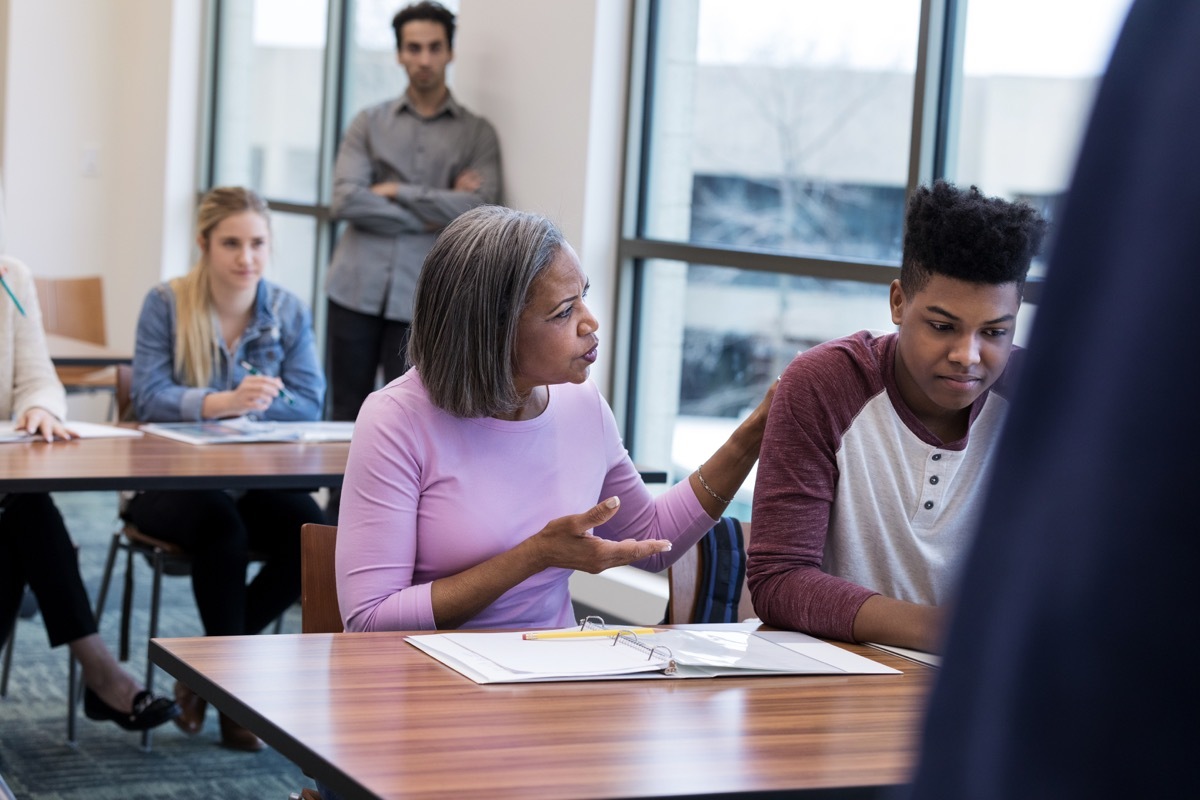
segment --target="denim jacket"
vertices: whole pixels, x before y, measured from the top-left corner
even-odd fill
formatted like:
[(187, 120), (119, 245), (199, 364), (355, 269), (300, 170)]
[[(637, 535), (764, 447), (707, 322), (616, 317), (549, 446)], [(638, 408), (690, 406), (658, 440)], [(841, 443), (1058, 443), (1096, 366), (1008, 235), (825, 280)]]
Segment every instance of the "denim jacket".
[(236, 389), (247, 373), (240, 363), (245, 361), (267, 375), (279, 377), (295, 399), (292, 405), (281, 394), (265, 411), (247, 416), (270, 420), (315, 420), (322, 417), (326, 380), (317, 357), (310, 312), (300, 299), (280, 286), (261, 279), (257, 289), (254, 316), (232, 354), (216, 333), (219, 357), (208, 387), (184, 386), (174, 364), (177, 323), (175, 297), (168, 283), (159, 284), (147, 294), (138, 320), (131, 392), (136, 418), (142, 422), (200, 421), (203, 398), (209, 393)]

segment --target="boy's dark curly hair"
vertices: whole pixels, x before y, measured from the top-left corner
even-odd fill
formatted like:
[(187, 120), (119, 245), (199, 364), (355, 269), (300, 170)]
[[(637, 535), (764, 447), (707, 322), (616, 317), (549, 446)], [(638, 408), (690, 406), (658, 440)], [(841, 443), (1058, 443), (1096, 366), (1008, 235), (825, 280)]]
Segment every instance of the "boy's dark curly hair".
[(943, 180), (937, 180), (932, 187), (918, 187), (908, 202), (900, 279), (905, 296), (911, 297), (923, 289), (934, 273), (967, 282), (996, 285), (1015, 282), (1022, 291), (1030, 264), (1040, 247), (1046, 231), (1047, 221), (1029, 204), (984, 196), (975, 185), (964, 191)]
[(446, 33), (447, 46), (452, 52), (455, 29), (455, 15), (439, 3), (432, 0), (424, 0), (409, 5), (401, 9), (394, 17), (392, 22), (398, 51), (402, 46), (402, 27), (410, 21), (419, 20), (435, 22), (443, 25)]

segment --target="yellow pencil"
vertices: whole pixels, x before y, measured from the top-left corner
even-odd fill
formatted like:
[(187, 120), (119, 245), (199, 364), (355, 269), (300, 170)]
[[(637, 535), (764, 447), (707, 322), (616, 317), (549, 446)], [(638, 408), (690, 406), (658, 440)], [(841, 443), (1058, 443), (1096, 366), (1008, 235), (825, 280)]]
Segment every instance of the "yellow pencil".
[(610, 637), (623, 633), (644, 634), (652, 634), (658, 632), (652, 628), (613, 628), (611, 629), (533, 632), (525, 633), (522, 638), (526, 640), (556, 639), (565, 638)]

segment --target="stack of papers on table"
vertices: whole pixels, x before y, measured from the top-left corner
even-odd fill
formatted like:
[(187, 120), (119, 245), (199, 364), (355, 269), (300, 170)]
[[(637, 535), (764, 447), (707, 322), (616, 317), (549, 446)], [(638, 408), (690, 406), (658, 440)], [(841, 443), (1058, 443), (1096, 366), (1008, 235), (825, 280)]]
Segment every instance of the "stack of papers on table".
[(141, 430), (151, 434), (196, 445), (254, 442), (319, 442), (350, 441), (354, 422), (326, 421), (311, 421), (281, 422), (253, 420), (243, 417), (219, 421), (164, 423), (148, 423), (140, 426)]
[(410, 635), (405, 640), (479, 684), (494, 683), (635, 678), (689, 678), (762, 675), (895, 674), (899, 671), (804, 634), (786, 631), (754, 631), (741, 624), (680, 626), (647, 634), (528, 640), (522, 632), (456, 632)]

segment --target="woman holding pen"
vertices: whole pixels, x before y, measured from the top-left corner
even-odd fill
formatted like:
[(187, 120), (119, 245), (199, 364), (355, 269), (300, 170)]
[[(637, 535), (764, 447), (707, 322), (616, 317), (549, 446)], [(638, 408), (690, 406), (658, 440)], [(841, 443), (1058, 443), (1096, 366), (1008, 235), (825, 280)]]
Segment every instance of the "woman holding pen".
[[(119, 664), (98, 634), (89, 598), (79, 572), (75, 550), (61, 516), (48, 493), (5, 493), (0, 489), (0, 644), (9, 639), (26, 585), (37, 598), (51, 647), (66, 644), (83, 669), (85, 714), (91, 719), (110, 720), (128, 730), (146, 730), (166, 722), (181, 711), (172, 700), (153, 696)], [(47, 350), (33, 279), (23, 263), (0, 256), (0, 285), (8, 296), (0, 295), (0, 415), (14, 430), (52, 442), (73, 438), (65, 421), (66, 397)]]
[[(223, 186), (204, 195), (198, 211), (199, 260), (188, 274), (155, 286), (147, 295), (138, 321), (131, 393), (135, 414), (141, 422), (197, 421), (242, 416), (275, 421), (317, 420), (322, 412), (326, 382), (315, 351), (310, 312), (295, 295), (262, 278), (270, 256), (270, 229), (267, 204), (252, 190)], [(324, 514), (310, 494), (304, 491), (262, 490), (238, 491), (145, 491), (130, 500), (123, 516), (149, 536), (179, 544), (191, 555), (193, 590), (206, 635), (257, 634), (300, 596), (300, 526), (307, 522), (324, 522)], [(205, 702), (183, 685), (176, 683), (176, 697), (184, 712), (175, 722), (188, 733), (198, 732), (204, 723)], [(235, 749), (259, 750), (263, 743), (248, 731), (221, 714), (222, 744)], [(247, 586), (246, 576), (250, 551), (266, 556), (266, 562)]]

